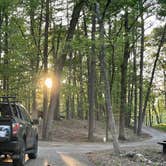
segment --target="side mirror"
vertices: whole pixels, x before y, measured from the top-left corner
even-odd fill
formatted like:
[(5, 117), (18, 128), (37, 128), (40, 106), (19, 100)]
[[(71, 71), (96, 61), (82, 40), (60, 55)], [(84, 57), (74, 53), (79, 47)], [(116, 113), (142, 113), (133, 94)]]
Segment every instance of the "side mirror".
[(32, 122), (33, 125), (39, 125), (39, 120), (37, 119), (33, 119)]

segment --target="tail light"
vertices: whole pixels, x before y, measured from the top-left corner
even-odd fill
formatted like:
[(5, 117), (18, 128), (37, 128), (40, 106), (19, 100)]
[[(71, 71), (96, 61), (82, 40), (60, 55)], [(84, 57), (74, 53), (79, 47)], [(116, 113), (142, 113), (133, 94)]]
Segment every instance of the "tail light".
[(19, 132), (20, 126), (20, 124), (18, 123), (13, 123), (12, 126), (12, 134), (15, 135)]

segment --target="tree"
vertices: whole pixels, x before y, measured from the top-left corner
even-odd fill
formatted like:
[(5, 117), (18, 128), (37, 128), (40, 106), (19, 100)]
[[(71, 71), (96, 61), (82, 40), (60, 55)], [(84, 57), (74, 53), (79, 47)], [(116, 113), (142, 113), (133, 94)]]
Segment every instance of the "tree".
[(139, 112), (138, 127), (137, 134), (139, 135), (141, 133), (142, 123), (142, 115), (143, 109), (142, 111), (143, 103), (143, 71), (144, 55), (144, 30), (145, 32), (144, 27), (144, 12), (143, 12), (144, 10), (143, 1), (141, 0), (139, 2), (140, 13), (141, 17), (141, 43), (140, 58), (140, 69), (139, 84)]
[(145, 99), (143, 110), (142, 121), (142, 124), (145, 116), (145, 114), (148, 101), (152, 86), (153, 81), (156, 68), (157, 64), (160, 54), (160, 52), (165, 40), (166, 30), (166, 23), (163, 28), (163, 32), (160, 40), (158, 45), (158, 49), (156, 55), (155, 61), (153, 67), (150, 80), (148, 86)]
[[(50, 19), (50, 14), (49, 16), (50, 11), (49, 7), (50, 3), (50, 0), (46, 0), (45, 9), (46, 14), (45, 21), (45, 27), (44, 38), (45, 38), (44, 42), (43, 59), (44, 71), (45, 77), (47, 77), (48, 69), (48, 38)], [(43, 129), (43, 137), (44, 139), (47, 138), (47, 128), (48, 120), (50, 119), (47, 119), (48, 115), (48, 94), (46, 85), (44, 85), (43, 94), (43, 110), (44, 114)]]
[(95, 40), (96, 24), (96, 7), (97, 6), (93, 5), (92, 23), (92, 38), (91, 36), (92, 40), (91, 53), (89, 56), (89, 74), (88, 78), (89, 84), (89, 97), (88, 95), (89, 99), (89, 127), (88, 136), (88, 140), (93, 141), (94, 125), (94, 119), (95, 103), (95, 62), (96, 60), (95, 53), (96, 55), (95, 50)]
[(125, 32), (124, 39), (125, 37), (124, 50), (123, 59), (121, 67), (121, 97), (120, 112), (119, 129), (119, 139), (124, 140), (125, 140), (125, 133), (124, 129), (125, 125), (125, 120), (126, 106), (127, 108), (126, 101), (127, 96), (126, 98), (127, 91), (126, 93), (127, 85), (127, 73), (128, 59), (130, 54), (129, 47), (129, 35), (128, 37), (129, 33), (128, 13), (128, 9), (127, 7), (125, 8), (124, 23)]
[[(68, 50), (70, 47), (70, 42), (72, 39), (74, 35), (76, 25), (78, 21), (80, 14), (80, 13), (85, 2), (84, 0), (80, 0), (75, 6), (73, 10), (72, 17), (71, 22), (70, 20), (70, 25), (68, 30), (65, 44), (61, 55), (59, 59), (57, 59), (58, 65), (56, 71), (56, 75), (60, 75), (64, 66), (64, 62), (65, 62)], [(53, 113), (55, 109), (56, 105), (57, 97), (58, 92), (53, 89), (52, 92), (49, 107), (49, 111), (47, 123), (46, 138), (49, 139), (49, 135), (51, 130), (51, 126), (53, 119)]]
[(115, 153), (120, 154), (120, 149), (117, 137), (115, 123), (113, 114), (111, 106), (110, 86), (108, 78), (108, 73), (106, 69), (105, 58), (105, 51), (104, 34), (104, 26), (103, 22), (105, 17), (105, 14), (109, 5), (111, 2), (112, 1), (108, 1), (107, 3), (104, 11), (101, 16), (100, 8), (99, 4), (96, 4), (97, 8), (96, 7), (97, 16), (99, 24), (99, 34), (101, 42), (100, 44), (99, 57), (100, 65), (101, 69), (101, 73), (103, 74), (104, 81), (103, 79), (105, 86), (105, 94), (106, 106), (108, 114), (108, 124), (111, 131), (112, 136), (113, 140), (113, 145)]

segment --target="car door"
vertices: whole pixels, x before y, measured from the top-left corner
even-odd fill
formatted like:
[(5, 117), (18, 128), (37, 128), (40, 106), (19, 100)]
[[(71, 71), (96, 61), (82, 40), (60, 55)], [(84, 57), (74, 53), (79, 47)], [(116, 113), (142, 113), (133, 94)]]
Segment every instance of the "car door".
[(20, 106), (22, 116), (24, 119), (26, 131), (26, 148), (29, 149), (33, 147), (33, 134), (32, 130), (33, 126), (32, 127), (32, 122), (25, 109), (23, 106)]

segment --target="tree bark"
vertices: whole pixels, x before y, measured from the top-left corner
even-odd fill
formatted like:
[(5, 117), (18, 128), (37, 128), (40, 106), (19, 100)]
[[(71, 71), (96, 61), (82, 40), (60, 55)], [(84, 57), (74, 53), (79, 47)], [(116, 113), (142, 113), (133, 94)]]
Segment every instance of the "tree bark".
[[(4, 54), (5, 52), (4, 57), (4, 66), (6, 69), (7, 71), (9, 64), (9, 57), (8, 59), (9, 45), (8, 40), (9, 34), (8, 30), (9, 22), (9, 18), (8, 13), (7, 11), (4, 15), (5, 21), (4, 19), (5, 23), (5, 28), (4, 43)], [(3, 87), (4, 93), (7, 97), (9, 94), (9, 74), (5, 71), (3, 78)]]
[[(66, 119), (69, 120), (72, 118), (72, 108), (71, 107), (72, 95), (71, 96), (72, 92), (73, 91), (69, 90), (69, 94), (67, 94), (67, 98), (66, 101), (67, 99), (66, 104), (67, 104), (66, 107), (67, 105), (66, 112)], [(69, 86), (71, 86), (72, 76), (72, 53), (70, 50), (69, 57), (69, 65), (68, 69), (69, 67), (68, 76), (68, 82)]]
[(89, 122), (88, 139), (89, 141), (93, 141), (94, 137), (94, 121), (95, 115), (94, 117), (95, 105), (95, 99), (94, 101), (95, 97), (95, 63), (96, 59), (95, 54), (96, 54), (95, 49), (95, 41), (96, 25), (96, 17), (95, 6), (94, 4), (94, 9), (92, 17), (92, 35), (91, 39), (92, 41), (91, 54), (89, 56), (89, 70), (88, 81), (89, 87), (88, 85), (89, 91), (88, 89), (89, 93), (88, 99), (89, 101)]
[[(54, 70), (56, 72), (57, 63), (56, 62), (57, 60), (60, 47), (62, 28), (62, 21), (59, 27), (58, 32), (57, 43), (55, 43), (56, 37), (57, 30), (56, 32), (56, 26), (54, 22), (53, 25), (53, 32), (52, 36), (53, 34), (52, 41), (52, 51), (53, 55), (52, 53), (53, 56)], [(59, 113), (60, 115), (59, 111), (60, 113), (59, 106), (60, 98), (60, 94), (58, 94), (58, 96), (55, 109), (54, 112), (54, 120), (59, 120), (60, 116)]]
[(159, 99), (157, 105), (158, 109), (159, 119), (159, 123), (162, 123), (163, 122), (162, 117), (163, 119), (163, 112), (161, 111)]
[(149, 102), (149, 124), (151, 128), (152, 126), (152, 119), (151, 110), (151, 106)]
[[(68, 30), (65, 44), (60, 57), (57, 61), (57, 66), (55, 74), (58, 75), (58, 76), (60, 80), (60, 75), (63, 69), (64, 65), (64, 64), (66, 60), (67, 53), (70, 47), (70, 42), (72, 39), (74, 35), (76, 25), (78, 21), (80, 14), (81, 11), (83, 7), (85, 2), (87, 2), (84, 0), (80, 0), (79, 3), (78, 1), (74, 7), (72, 14), (72, 18), (70, 22), (70, 25)], [(56, 107), (57, 93), (59, 93), (58, 89), (57, 91), (53, 88), (52, 90), (50, 102), (49, 107), (49, 111), (47, 124), (46, 139), (49, 140), (50, 138), (49, 136), (51, 132), (53, 119), (53, 114)]]
[(64, 64), (66, 60), (67, 53), (70, 47), (70, 42), (72, 39), (73, 38), (76, 25), (80, 16), (80, 13), (83, 7), (86, 2), (86, 0), (79, 0), (74, 7), (72, 14), (72, 19), (71, 17), (70, 25), (68, 30), (65, 44), (61, 55), (57, 61), (58, 66), (57, 67), (57, 72), (60, 73), (61, 73), (62, 69), (63, 71)]
[(127, 95), (126, 97), (127, 85), (127, 70), (129, 54), (130, 54), (129, 47), (129, 35), (128, 37), (129, 32), (128, 17), (128, 10), (126, 7), (125, 12), (125, 20), (124, 24), (125, 32), (125, 40), (124, 38), (125, 42), (124, 50), (123, 61), (121, 67), (121, 95), (120, 112), (119, 129), (119, 138), (120, 140), (124, 140), (126, 139), (125, 136), (125, 129), (124, 131), (125, 126), (125, 122), (126, 106), (126, 99)]
[(100, 62), (101, 72), (103, 75), (104, 82), (105, 86), (105, 92), (106, 106), (108, 114), (108, 118), (109, 128), (110, 128), (113, 141), (113, 145), (115, 153), (120, 154), (120, 149), (117, 137), (116, 129), (115, 124), (115, 122), (112, 110), (111, 104), (110, 87), (108, 76), (107, 69), (106, 70), (105, 55), (105, 51), (104, 34), (104, 25), (103, 20), (104, 22), (104, 15), (102, 18), (100, 14), (99, 4), (96, 4), (97, 8), (96, 10), (97, 16), (99, 23), (99, 29), (100, 45), (99, 60)]
[[(49, 11), (50, 0), (46, 0), (46, 6), (45, 10), (46, 12), (45, 21), (45, 25), (44, 40), (44, 44), (43, 59), (44, 71), (45, 77), (47, 77), (48, 69), (48, 39), (49, 23), (50, 19), (49, 21), (50, 14), (49, 16), (50, 9)], [(42, 133), (43, 139), (46, 139), (46, 135), (48, 122), (47, 120), (48, 114), (48, 91), (46, 86), (44, 83), (43, 98), (43, 111), (44, 115), (43, 124), (43, 129)]]
[(143, 109), (142, 111), (143, 105), (143, 71), (144, 55), (144, 30), (145, 32), (144, 27), (144, 20), (143, 16), (144, 14), (143, 9), (144, 9), (142, 0), (140, 0), (139, 4), (140, 4), (141, 21), (141, 44), (140, 59), (140, 69), (139, 84), (139, 111), (138, 126), (137, 134), (140, 135), (142, 126), (142, 115)]
[(41, 1), (41, 9), (39, 19), (38, 32), (37, 36), (38, 34), (38, 40), (37, 40), (35, 32), (35, 18), (34, 20), (35, 15), (35, 11), (33, 7), (34, 6), (30, 6), (30, 30), (32, 38), (32, 40), (35, 46), (37, 51), (35, 52), (37, 55), (34, 54), (35, 58), (34, 60), (34, 57), (31, 60), (31, 66), (33, 70), (34, 68), (32, 75), (33, 86), (34, 85), (32, 88), (32, 115), (33, 119), (37, 119), (38, 117), (37, 103), (36, 98), (37, 79), (36, 76), (39, 70), (40, 57), (41, 53), (40, 47), (41, 37), (41, 28), (42, 20), (43, 4), (42, 0)]
[(79, 53), (80, 59), (80, 72), (79, 77), (80, 87), (78, 97), (78, 114), (77, 114), (79, 119), (83, 120), (84, 119), (83, 104), (83, 97), (82, 97), (84, 93), (83, 86), (83, 66), (82, 59), (81, 55), (82, 57), (81, 53)]
[(133, 52), (134, 56), (133, 67), (133, 72), (134, 70), (133, 74), (134, 88), (134, 133), (137, 133), (137, 73), (136, 58), (136, 51), (134, 47)]

